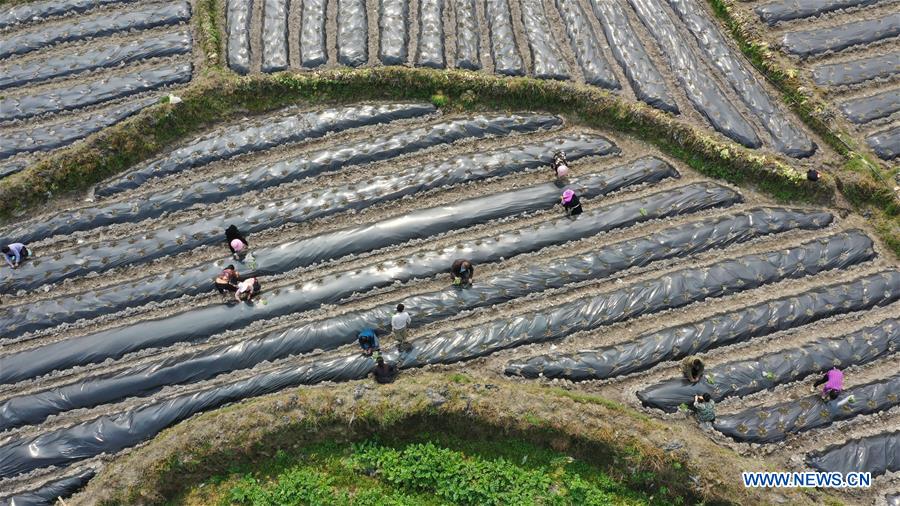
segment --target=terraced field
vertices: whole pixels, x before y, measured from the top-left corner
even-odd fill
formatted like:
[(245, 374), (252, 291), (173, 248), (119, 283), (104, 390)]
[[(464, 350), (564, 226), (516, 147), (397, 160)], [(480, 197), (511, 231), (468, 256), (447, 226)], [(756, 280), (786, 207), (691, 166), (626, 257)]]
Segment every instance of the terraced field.
[[(707, 180), (647, 146), (611, 133), (587, 131), (550, 114), (442, 115), (430, 103), (360, 104), (313, 110), (295, 108), (214, 129), (96, 187), (100, 201), (7, 226), (2, 239), (26, 238), (37, 256), (2, 281), (4, 292), (18, 294), (0, 309), (4, 331), (0, 346), (0, 489), (25, 498), (51, 497), (78, 488), (104, 466), (105, 459), (142, 443), (174, 423), (224, 404), (296, 386), (363, 379), (373, 362), (356, 351), (355, 334), (370, 325), (384, 334), (393, 307), (402, 300), (413, 314), (412, 351), (400, 355), (388, 338), (385, 355), (407, 374), (438, 367), (489, 374), (576, 380), (578, 389), (597, 391), (663, 417), (696, 391), (709, 390), (722, 402), (717, 430), (739, 441), (755, 441), (765, 428), (764, 446), (750, 447), (714, 433), (710, 436), (743, 452), (773, 454), (792, 469), (806, 465), (792, 457), (897, 426), (896, 378), (900, 275), (856, 217), (841, 218), (826, 210), (779, 207), (752, 193)], [(264, 293), (255, 303), (234, 305), (211, 290), (211, 278), (230, 260), (223, 248), (223, 229), (234, 222), (249, 234), (256, 261), (237, 270), (260, 277)], [(803, 399), (804, 379), (835, 362), (846, 366), (854, 401), (824, 412), (813, 398)], [(565, 150), (574, 170), (567, 184), (584, 198), (586, 212), (571, 220), (554, 205), (564, 185), (553, 181), (548, 165), (555, 150)], [(688, 352), (702, 353), (711, 364), (710, 380), (691, 389), (669, 379), (678, 375), (673, 362)], [(459, 256), (478, 264), (478, 277), (472, 289), (449, 287), (445, 269)], [(785, 401), (789, 423), (755, 414)], [(822, 336), (851, 343), (835, 350)], [(721, 364), (726, 360), (749, 360), (748, 366)], [(896, 469), (875, 459), (871, 469)], [(893, 482), (879, 477), (879, 491)]]
[(720, 32), (702, 3), (689, 1), (625, 0), (558, 0), (550, 3), (537, 0), (380, 1), (342, 0), (332, 3), (316, 0), (302, 2), (233, 0), (227, 2), (227, 60), (230, 68), (241, 73), (271, 72), (348, 66), (407, 65), (443, 69), (461, 68), (505, 75), (567, 80), (598, 86), (629, 99), (639, 100), (713, 130), (747, 147), (770, 149), (798, 159), (812, 156), (817, 144), (796, 120), (792, 119), (767, 87)]
[(741, 5), (766, 30), (773, 46), (795, 61), (811, 84), (820, 88), (828, 99), (836, 102), (836, 108), (853, 132), (857, 132), (880, 158), (890, 161), (900, 156), (900, 86), (897, 81), (900, 71), (900, 18), (895, 1), (834, 1), (778, 0), (749, 2)]
[(0, 7), (0, 166), (0, 178), (18, 172), (35, 161), (37, 154), (64, 147), (106, 127), (113, 125), (155, 103), (170, 90), (191, 81), (193, 68), (190, 2), (185, 1), (136, 3), (131, 0), (59, 1), (55, 0)]

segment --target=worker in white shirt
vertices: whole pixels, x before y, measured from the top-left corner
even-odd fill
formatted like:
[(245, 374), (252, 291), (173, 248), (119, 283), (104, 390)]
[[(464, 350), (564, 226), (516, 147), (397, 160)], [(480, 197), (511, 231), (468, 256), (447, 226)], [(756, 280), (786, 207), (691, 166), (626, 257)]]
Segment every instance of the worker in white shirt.
[(391, 321), (392, 331), (398, 343), (398, 348), (401, 351), (408, 351), (412, 346), (406, 342), (408, 326), (411, 321), (409, 313), (405, 311), (405, 307), (402, 303), (397, 305), (395, 314), (392, 316)]

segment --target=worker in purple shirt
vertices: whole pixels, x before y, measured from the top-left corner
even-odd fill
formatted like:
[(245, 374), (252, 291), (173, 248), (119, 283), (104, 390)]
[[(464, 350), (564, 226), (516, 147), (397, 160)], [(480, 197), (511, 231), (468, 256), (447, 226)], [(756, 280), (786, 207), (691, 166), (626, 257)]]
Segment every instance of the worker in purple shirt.
[(15, 269), (32, 254), (23, 243), (13, 243), (0, 248), (7, 262), (11, 268)]
[(843, 372), (835, 367), (828, 371), (817, 381), (813, 384), (813, 388), (823, 384), (824, 386), (821, 395), (823, 400), (835, 400), (843, 389)]

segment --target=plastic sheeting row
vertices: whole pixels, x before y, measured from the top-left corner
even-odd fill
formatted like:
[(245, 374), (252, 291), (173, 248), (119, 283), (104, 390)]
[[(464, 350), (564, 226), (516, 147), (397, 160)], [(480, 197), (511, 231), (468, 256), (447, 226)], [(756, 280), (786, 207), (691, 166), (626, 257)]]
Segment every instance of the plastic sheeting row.
[(405, 0), (380, 0), (379, 26), (380, 33), (379, 42), (379, 58), (384, 65), (403, 65), (407, 59), (409, 1)]
[(600, 20), (609, 43), (612, 54), (622, 68), (637, 98), (642, 101), (658, 109), (676, 114), (680, 111), (662, 75), (655, 66), (634, 30), (623, 8), (614, 0), (591, 0), (595, 16)]
[(590, 24), (584, 11), (577, 0), (556, 0), (555, 4), (561, 15), (569, 41), (584, 75), (586, 83), (610, 89), (619, 89), (620, 85), (602, 51), (601, 45)]
[(184, 187), (119, 202), (73, 211), (68, 211), (13, 227), (5, 235), (5, 241), (33, 242), (38, 239), (85, 230), (91, 230), (111, 224), (135, 222), (158, 217), (165, 213), (178, 211), (196, 204), (212, 204), (220, 202), (225, 198), (267, 188), (351, 166), (377, 162), (459, 140), (505, 135), (514, 132), (532, 132), (560, 125), (560, 119), (553, 116), (525, 115), (492, 115), (444, 121), (436, 124), (374, 138), (348, 142), (338, 147), (314, 151), (303, 157), (291, 158), (249, 169), (242, 173), (194, 183)]
[[(256, 266), (254, 270), (240, 270), (246, 276), (274, 275), (351, 254), (364, 254), (375, 249), (427, 237), (431, 234), (460, 228), (504, 217), (527, 210), (544, 209), (546, 202), (532, 199), (527, 191), (558, 192), (556, 187), (541, 186), (536, 189), (519, 190), (506, 194), (519, 199), (506, 208), (479, 204), (481, 198), (435, 208), (413, 211), (402, 216), (373, 223), (343, 229), (270, 247), (255, 250)], [(14, 307), (0, 313), (0, 324), (4, 325), (6, 337), (18, 336), (26, 332), (43, 329), (84, 318), (93, 318), (127, 308), (204, 292), (211, 289), (210, 281), (221, 270), (223, 262), (190, 266), (163, 276), (148, 276), (81, 294), (34, 302)], [(604, 194), (630, 185), (653, 182), (678, 175), (670, 166), (656, 159), (649, 158), (606, 171), (597, 176), (580, 178), (580, 184), (588, 196)], [(429, 223), (428, 227), (419, 226), (423, 222)]]
[(480, 30), (477, 15), (475, 0), (453, 0), (456, 19), (456, 67), (475, 71), (481, 68), (481, 64), (479, 56), (480, 46)]
[(684, 43), (675, 25), (659, 0), (628, 0), (636, 13), (653, 37), (662, 48), (685, 94), (694, 106), (710, 123), (719, 132), (747, 147), (756, 148), (761, 145), (761, 141), (752, 127), (731, 103), (713, 79), (703, 72), (704, 66), (698, 56), (690, 46)]
[(165, 62), (142, 70), (113, 76), (89, 83), (81, 84), (39, 92), (32, 95), (24, 95), (0, 99), (0, 121), (29, 118), (40, 114), (61, 112), (81, 108), (167, 86), (189, 82), (192, 75), (192, 63), (173, 64)]
[(554, 139), (535, 145), (511, 147), (482, 153), (460, 155), (441, 162), (410, 166), (392, 175), (374, 177), (363, 183), (354, 183), (324, 190), (303, 192), (289, 199), (277, 201), (264, 205), (247, 206), (232, 213), (217, 215), (166, 228), (158, 228), (105, 244), (96, 243), (47, 258), (33, 260), (20, 267), (16, 276), (0, 280), (0, 287), (7, 289), (33, 289), (39, 286), (94, 272), (102, 272), (122, 266), (143, 263), (205, 245), (223, 242), (225, 223), (237, 222), (244, 233), (249, 234), (291, 223), (304, 222), (348, 211), (360, 209), (438, 188), (526, 171), (549, 163), (556, 148), (572, 154), (573, 159), (610, 154), (619, 150), (603, 137), (578, 137)]
[(68, 145), (89, 135), (121, 121), (158, 102), (158, 97), (148, 97), (138, 100), (129, 100), (123, 103), (115, 104), (87, 114), (54, 123), (41, 123), (37, 125), (30, 125), (15, 129), (5, 129), (0, 135), (0, 159), (14, 156), (18, 154), (39, 151), (46, 151)]
[(569, 73), (559, 49), (554, 41), (553, 34), (546, 16), (542, 0), (520, 0), (521, 17), (529, 45), (534, 76), (539, 78), (560, 79), (569, 79)]
[(0, 67), (0, 90), (23, 85), (62, 77), (89, 70), (114, 67), (150, 58), (173, 56), (191, 52), (191, 35), (186, 29), (166, 33), (150, 38), (68, 51), (63, 55), (31, 60), (24, 63), (15, 63)]
[(800, 347), (786, 349), (745, 360), (727, 363), (706, 369), (703, 380), (693, 384), (682, 378), (673, 379), (653, 385), (637, 393), (643, 405), (669, 412), (676, 412), (681, 404), (690, 404), (696, 395), (709, 393), (715, 401), (734, 396), (741, 397), (788, 383), (801, 380), (811, 375), (823, 373), (833, 367), (844, 368), (866, 364), (892, 354), (900, 350), (900, 322), (895, 319), (888, 319), (875, 326), (868, 327), (850, 334), (833, 338), (820, 338)]
[(340, 63), (347, 66), (356, 67), (368, 62), (368, 26), (365, 0), (337, 0), (337, 41), (338, 59)]
[(190, 4), (184, 0), (166, 4), (153, 4), (146, 7), (126, 10), (83, 18), (67, 23), (48, 25), (40, 25), (14, 33), (5, 39), (0, 49), (0, 58), (28, 53), (51, 45), (109, 35), (130, 30), (143, 30), (156, 27), (173, 25), (189, 21), (190, 17)]
[(237, 72), (247, 74), (250, 70), (250, 28), (253, 0), (226, 0), (227, 57), (228, 64), (231, 69)]
[(887, 410), (900, 404), (900, 374), (891, 377), (844, 390), (836, 400), (823, 401), (819, 394), (774, 405), (751, 408), (735, 414), (717, 416), (713, 425), (716, 430), (740, 442), (771, 443), (786, 439), (788, 435), (826, 426), (838, 421)]
[(517, 47), (513, 31), (510, 9), (507, 0), (485, 0), (485, 16), (490, 34), (491, 50), (494, 66), (494, 72), (498, 74), (519, 76), (525, 73), (524, 64)]
[(327, 62), (326, 39), (326, 24), (325, 20), (327, 0), (302, 0), (302, 16), (300, 40), (301, 65), (312, 69)]
[[(438, 363), (450, 363), (480, 357), (506, 348), (561, 338), (575, 332), (715, 297), (719, 297), (778, 280), (829, 268), (837, 268), (859, 260), (849, 249), (825, 247), (817, 241), (808, 245), (765, 255), (752, 255), (711, 265), (704, 269), (687, 269), (595, 297), (584, 298), (538, 312), (490, 322), (463, 330), (444, 332), (432, 337), (414, 340), (410, 351), (399, 355), (394, 351), (385, 352), (386, 360), (394, 362), (402, 369)], [(12, 440), (0, 448), (0, 476), (12, 476), (45, 466), (66, 464), (105, 452), (111, 453), (136, 444), (153, 436), (166, 427), (197, 413), (220, 406), (225, 403), (273, 392), (292, 386), (363, 378), (370, 372), (373, 364), (371, 358), (356, 354), (332, 359), (322, 358), (305, 364), (285, 366), (269, 371), (256, 373), (250, 378), (213, 386), (117, 413), (104, 415), (94, 420), (30, 437)], [(835, 239), (830, 245), (850, 246), (840, 239)]]
[(892, 160), (900, 155), (900, 126), (899, 126), (874, 134), (866, 138), (868, 144), (879, 157), (885, 160)]
[(266, 72), (274, 72), (288, 69), (288, 10), (289, 0), (265, 0), (263, 8), (262, 31), (262, 62), (261, 71)]
[(763, 21), (770, 25), (774, 25), (778, 23), (788, 21), (816, 16), (839, 10), (853, 8), (859, 8), (879, 3), (884, 0), (777, 0), (777, 1), (764, 4), (756, 8), (755, 11)]
[[(170, 345), (178, 342), (203, 340), (218, 332), (241, 327), (253, 322), (301, 312), (340, 301), (354, 294), (444, 272), (453, 261), (463, 255), (475, 263), (494, 262), (513, 254), (520, 254), (563, 242), (566, 237), (580, 237), (630, 225), (651, 219), (734, 203), (740, 196), (725, 188), (703, 185), (692, 185), (679, 189), (654, 195), (650, 201), (636, 200), (626, 202), (614, 209), (601, 209), (574, 224), (559, 220), (531, 228), (499, 235), (495, 238), (467, 242), (443, 250), (420, 252), (395, 261), (387, 261), (361, 269), (337, 273), (265, 293), (264, 304), (216, 305), (188, 311), (164, 318), (99, 332), (0, 357), (0, 383), (11, 383), (60, 369), (116, 358), (137, 350)], [(484, 206), (525, 210), (554, 205), (545, 194), (534, 192), (540, 200), (521, 203), (500, 196)], [(444, 212), (438, 207), (434, 213)], [(386, 235), (391, 230), (380, 230)], [(521, 194), (508, 196), (522, 198)], [(639, 212), (642, 207), (646, 214)]]
[(807, 462), (811, 467), (824, 472), (871, 472), (873, 476), (879, 476), (891, 472), (900, 471), (900, 431), (894, 431), (851, 440), (845, 443), (829, 447), (820, 452), (814, 452), (807, 457)]
[(862, 20), (828, 28), (817, 28), (813, 30), (789, 32), (782, 37), (782, 45), (787, 52), (803, 57), (808, 57), (826, 53), (840, 51), (854, 46), (868, 44), (900, 35), (900, 13), (894, 13), (881, 18)]
[(843, 62), (819, 65), (812, 69), (812, 76), (815, 83), (821, 86), (843, 86), (857, 84), (874, 79), (889, 78), (900, 71), (900, 50), (889, 53)]
[(756, 78), (732, 51), (730, 45), (700, 6), (692, 0), (669, 0), (669, 4), (694, 36), (701, 50), (743, 101), (754, 116), (769, 133), (776, 150), (795, 158), (811, 156), (815, 150), (815, 145), (807, 135), (789, 120), (787, 116), (775, 103)]
[(420, 24), (418, 35), (416, 64), (419, 66), (440, 69), (445, 67), (444, 48), (443, 12), (445, 0), (419, 0), (419, 20)]
[[(764, 208), (751, 210), (741, 214), (689, 223), (644, 237), (611, 244), (591, 253), (555, 260), (549, 265), (535, 265), (502, 273), (482, 280), (470, 289), (461, 290), (455, 287), (408, 297), (402, 300), (412, 316), (413, 327), (425, 325), (476, 308), (489, 306), (569, 284), (604, 278), (627, 269), (666, 259), (685, 256), (793, 229), (816, 229), (831, 221), (829, 214)], [(149, 363), (119, 371), (114, 375), (85, 380), (50, 390), (11, 398), (0, 404), (0, 431), (26, 424), (34, 424), (53, 414), (115, 401), (127, 397), (149, 394), (166, 385), (202, 381), (234, 370), (251, 368), (264, 361), (271, 361), (320, 349), (329, 350), (351, 343), (363, 328), (373, 328), (383, 335), (394, 309), (397, 299), (363, 311), (350, 313), (228, 345), (223, 345), (191, 354)]]
[(412, 103), (408, 104), (356, 105), (347, 107), (331, 108), (325, 110), (293, 113), (284, 111), (248, 122), (222, 128), (196, 139), (164, 156), (143, 164), (98, 186), (94, 192), (96, 196), (103, 197), (138, 187), (150, 179), (163, 177), (196, 167), (244, 154), (261, 151), (286, 144), (299, 142), (358, 127), (391, 122), (397, 120), (424, 116), (435, 113), (436, 109), (430, 104)]
[(885, 118), (899, 111), (900, 111), (900, 87), (894, 89), (890, 89), (873, 95), (850, 100), (843, 102), (840, 106), (840, 108), (849, 121), (859, 124), (867, 123), (881, 118)]
[(0, 13), (0, 29), (36, 21), (42, 21), (52, 17), (84, 13), (94, 8), (121, 3), (129, 3), (137, 0), (46, 0), (42, 1), (34, 1), (6, 7), (4, 11)]
[(66, 498), (73, 494), (86, 485), (96, 474), (95, 469), (86, 469), (76, 473), (44, 484), (38, 488), (26, 491), (22, 491), (6, 497), (0, 497), (0, 506), (49, 506), (58, 504), (58, 498)]
[(645, 334), (629, 342), (592, 351), (585, 351), (573, 354), (541, 355), (522, 362), (513, 360), (507, 369), (509, 373), (533, 378), (539, 375), (550, 378), (564, 378), (576, 381), (611, 378), (648, 369), (664, 361), (675, 360), (720, 346), (729, 345), (833, 316), (889, 304), (900, 299), (900, 272), (889, 271), (868, 276), (852, 282), (841, 283), (725, 313), (720, 313), (700, 321)]

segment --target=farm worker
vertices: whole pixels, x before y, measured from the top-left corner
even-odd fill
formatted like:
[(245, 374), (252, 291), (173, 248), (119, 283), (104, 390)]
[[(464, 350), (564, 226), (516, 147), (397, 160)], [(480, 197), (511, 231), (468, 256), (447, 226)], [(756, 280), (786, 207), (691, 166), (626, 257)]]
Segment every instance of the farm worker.
[(249, 247), (249, 244), (246, 238), (241, 233), (233, 223), (226, 230), (226, 240), (228, 243), (233, 256), (237, 260), (242, 260), (246, 254)]
[(691, 408), (695, 413), (698, 420), (703, 428), (707, 428), (716, 418), (715, 411), (715, 403), (711, 398), (710, 393), (704, 393), (702, 396), (698, 395), (694, 396), (694, 401)]
[(696, 383), (701, 379), (704, 369), (704, 364), (702, 360), (695, 356), (688, 356), (683, 359), (681, 365), (682, 372), (685, 378), (692, 384)]
[(361, 331), (358, 335), (358, 342), (363, 351), (363, 355), (370, 356), (375, 352), (380, 350), (379, 342), (374, 329), (366, 328)]
[(397, 305), (395, 314), (392, 316), (391, 321), (392, 332), (398, 343), (398, 348), (402, 351), (407, 351), (412, 348), (406, 341), (408, 329), (411, 319), (409, 313), (405, 311), (405, 307), (402, 303)]
[(551, 163), (551, 167), (554, 171), (558, 180), (562, 180), (565, 179), (569, 172), (569, 169), (566, 157), (564, 152), (559, 151), (554, 154), (553, 160)]
[(382, 357), (378, 356), (376, 359), (376, 364), (372, 372), (377, 383), (382, 384), (392, 383), (397, 375), (397, 369), (395, 365), (386, 363)]
[(254, 296), (260, 292), (261, 288), (259, 283), (255, 277), (251, 277), (239, 283), (235, 292), (235, 298), (239, 301), (250, 301)]
[(7, 263), (8, 263), (10, 267), (14, 269), (18, 267), (20, 263), (29, 257), (31, 253), (23, 243), (13, 243), (1, 248), (3, 254)]
[(843, 372), (835, 367), (828, 371), (817, 381), (813, 385), (813, 390), (818, 386), (824, 384), (821, 396), (823, 400), (835, 400), (843, 389)]
[(815, 169), (809, 169), (807, 172), (807, 179), (812, 182), (815, 182), (819, 180), (821, 173)]
[(450, 272), (453, 278), (453, 284), (460, 286), (471, 286), (474, 275), (474, 266), (468, 259), (456, 259), (451, 266)]
[(236, 292), (239, 278), (239, 274), (233, 265), (229, 264), (215, 279), (215, 286), (219, 293), (224, 295), (227, 291)]
[(567, 216), (577, 216), (583, 212), (582, 206), (579, 198), (574, 191), (570, 189), (566, 189), (563, 193), (561, 199), (561, 204), (565, 209)]

